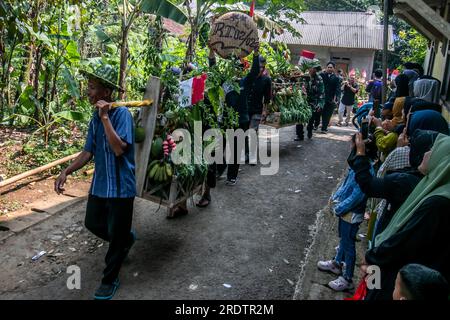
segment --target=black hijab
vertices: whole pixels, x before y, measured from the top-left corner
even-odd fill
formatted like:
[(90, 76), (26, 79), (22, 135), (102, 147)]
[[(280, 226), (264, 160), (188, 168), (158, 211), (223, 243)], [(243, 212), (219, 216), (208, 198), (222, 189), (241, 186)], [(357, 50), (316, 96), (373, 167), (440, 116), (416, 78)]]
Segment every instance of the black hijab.
[(426, 152), (430, 151), (436, 139), (440, 132), (430, 130), (426, 130), (416, 129), (410, 139), (410, 151), (409, 156), (410, 166), (413, 168), (418, 168), (422, 161), (423, 157)]

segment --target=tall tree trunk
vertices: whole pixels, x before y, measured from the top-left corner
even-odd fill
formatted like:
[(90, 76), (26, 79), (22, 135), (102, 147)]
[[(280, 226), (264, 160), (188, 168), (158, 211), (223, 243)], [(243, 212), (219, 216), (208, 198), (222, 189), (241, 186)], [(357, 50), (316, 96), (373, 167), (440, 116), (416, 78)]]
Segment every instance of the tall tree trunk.
[[(36, 61), (34, 66), (33, 79), (34, 96), (37, 98), (39, 94), (39, 76), (42, 62), (43, 54), (43, 53), (40, 47), (38, 47), (35, 51), (35, 56), (36, 54), (35, 61)], [(36, 104), (34, 113), (34, 117), (38, 122), (40, 119), (39, 110), (39, 106), (37, 105)]]
[(35, 46), (33, 42), (28, 46), (28, 50), (25, 52), (27, 59), (27, 63), (23, 66), (27, 69), (25, 69), (24, 82), (28, 85), (33, 85), (32, 71), (34, 68), (34, 59), (33, 61), (35, 54)]
[(121, 100), (125, 99), (126, 95), (126, 76), (128, 60), (128, 39), (129, 29), (133, 21), (134, 11), (129, 17), (128, 12), (128, 0), (123, 0), (123, 15), (121, 21), (121, 28), (122, 32), (121, 45), (120, 61), (119, 78), (119, 99)]
[[(3, 108), (3, 100), (10, 108), (12, 104), (11, 101), (11, 92), (10, 73), (10, 69), (12, 65), (12, 59), (14, 52), (15, 49), (17, 45), (17, 37), (15, 34), (13, 43), (11, 47), (11, 51), (7, 59), (3, 65), (3, 72), (1, 81), (2, 101), (2, 110)], [(6, 97), (5, 99), (4, 92), (4, 88), (6, 84)]]
[[(40, 100), (41, 102), (42, 112), (44, 117), (47, 118), (47, 97), (49, 90), (50, 82), (51, 74), (50, 76), (51, 70), (51, 69), (48, 64), (47, 64), (45, 72), (44, 85), (42, 96)], [(49, 100), (52, 101), (52, 100), (53, 99)]]
[(53, 76), (53, 81), (51, 93), (50, 101), (53, 101), (55, 97), (57, 90), (57, 79), (59, 72), (61, 64), (60, 65), (59, 60), (58, 58), (56, 62), (55, 60), (55, 68)]
[[(31, 67), (32, 62), (32, 58), (30, 46), (24, 46), (25, 49), (22, 56), (23, 60), (28, 62), (22, 64), (18, 80), (18, 84), (25, 83), (29, 85), (30, 72), (29, 68)], [(18, 89), (16, 92), (15, 99), (14, 99), (16, 102), (20, 95), (20, 91)]]
[(189, 63), (193, 61), (193, 59), (195, 51), (195, 46), (198, 34), (198, 19), (199, 12), (192, 12), (191, 5), (191, 0), (186, 0), (185, 3), (186, 9), (188, 13), (189, 19), (189, 23), (191, 27), (191, 32), (188, 38), (188, 42), (187, 44), (188, 46), (185, 57), (185, 67)]
[(193, 61), (195, 53), (195, 48), (197, 40), (198, 34), (198, 26), (196, 23), (192, 24), (191, 25), (191, 34), (189, 35), (188, 42), (188, 47), (186, 52), (185, 61), (186, 65), (191, 62)]
[(126, 74), (128, 59), (128, 43), (127, 41), (129, 32), (127, 27), (126, 26), (123, 28), (122, 35), (121, 49), (120, 60), (119, 85), (120, 89), (119, 95), (119, 99), (123, 100), (126, 96)]
[[(37, 64), (33, 64), (37, 59), (39, 55), (39, 47), (36, 48), (34, 36), (30, 36), (30, 44), (29, 57), (26, 75), (29, 76), (29, 85), (33, 85), (36, 89), (37, 86), (35, 85), (36, 79), (33, 75), (36, 76), (36, 73), (33, 73), (33, 70), (38, 69)], [(31, 11), (30, 15), (30, 19), (32, 22), (34, 32), (38, 32), (38, 15), (40, 4), (40, 0), (36, 0), (34, 6)], [(35, 90), (36, 96), (37, 98), (37, 90)], [(33, 58), (37, 58), (34, 61)]]
[[(5, 55), (5, 48), (3, 39), (4, 37), (4, 33), (2, 30), (0, 33), (0, 59), (3, 71), (5, 67), (6, 62)], [(3, 88), (4, 84), (0, 82), (0, 121), (2, 121), (4, 116), (4, 107)], [(0, 79), (3, 79), (4, 74), (4, 70), (3, 73), (0, 75)]]

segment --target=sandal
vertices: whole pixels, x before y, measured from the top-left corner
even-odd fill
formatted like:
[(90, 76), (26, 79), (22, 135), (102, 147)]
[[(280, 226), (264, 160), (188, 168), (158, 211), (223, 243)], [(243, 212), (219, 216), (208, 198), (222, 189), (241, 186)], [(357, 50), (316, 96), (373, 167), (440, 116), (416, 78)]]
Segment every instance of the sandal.
[(171, 216), (167, 216), (167, 219), (172, 219), (177, 218), (181, 216), (184, 216), (188, 214), (188, 210), (181, 207), (177, 207), (173, 210), (173, 214)]
[(209, 195), (203, 195), (199, 202), (195, 205), (198, 207), (202, 208), (206, 207), (210, 204), (211, 200), (211, 196)]

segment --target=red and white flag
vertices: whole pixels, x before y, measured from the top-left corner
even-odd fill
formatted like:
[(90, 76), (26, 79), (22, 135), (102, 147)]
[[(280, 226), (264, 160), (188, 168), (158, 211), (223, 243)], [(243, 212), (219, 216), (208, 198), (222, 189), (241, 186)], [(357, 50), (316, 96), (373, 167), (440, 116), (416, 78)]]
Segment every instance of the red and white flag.
[(197, 76), (181, 82), (180, 85), (180, 92), (179, 101), (180, 107), (188, 107), (195, 104), (204, 99), (205, 83), (207, 78), (207, 74), (202, 74), (201, 76)]
[(304, 63), (310, 63), (314, 60), (315, 56), (315, 52), (310, 51), (306, 50), (302, 50), (300, 54), (300, 58), (298, 64), (300, 65)]
[(253, 17), (255, 8), (255, 0), (252, 0), (252, 5), (251, 3), (249, 15), (251, 17)]

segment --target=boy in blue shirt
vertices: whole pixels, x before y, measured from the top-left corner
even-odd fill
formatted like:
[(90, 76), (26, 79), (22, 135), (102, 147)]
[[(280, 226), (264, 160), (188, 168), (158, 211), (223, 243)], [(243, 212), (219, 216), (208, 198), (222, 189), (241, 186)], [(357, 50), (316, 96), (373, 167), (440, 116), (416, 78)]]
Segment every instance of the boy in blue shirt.
[(133, 119), (126, 107), (111, 108), (112, 96), (113, 91), (118, 88), (116, 84), (118, 72), (109, 65), (102, 65), (93, 73), (86, 72), (89, 78), (88, 87), (88, 94), (89, 102), (97, 108), (90, 122), (84, 150), (67, 168), (63, 170), (55, 182), (55, 190), (59, 195), (64, 191), (63, 187), (67, 176), (81, 168), (94, 158), (95, 170), (88, 198), (85, 221), (86, 227), (93, 233), (105, 241), (109, 241), (109, 248), (105, 258), (106, 266), (100, 286), (95, 293), (95, 299), (102, 300), (112, 299), (119, 285), (118, 275), (122, 264), (135, 240), (135, 234), (131, 230), (134, 198), (136, 194)]

